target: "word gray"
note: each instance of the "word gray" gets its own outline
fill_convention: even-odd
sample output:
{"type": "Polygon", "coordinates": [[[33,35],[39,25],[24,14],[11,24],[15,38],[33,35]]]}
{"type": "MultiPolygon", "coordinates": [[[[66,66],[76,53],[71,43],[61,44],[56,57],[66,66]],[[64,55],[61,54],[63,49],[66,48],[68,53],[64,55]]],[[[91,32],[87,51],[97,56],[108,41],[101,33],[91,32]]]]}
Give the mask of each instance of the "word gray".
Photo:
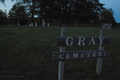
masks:
{"type": "MultiPolygon", "coordinates": [[[[74,38],[72,37],[68,37],[66,40],[66,45],[70,46],[73,45],[74,41],[74,38]],[[67,42],[70,41],[70,43],[67,42]]],[[[77,37],[79,38],[78,42],[78,46],[81,45],[85,45],[85,42],[83,42],[87,39],[84,37],[77,37]]],[[[91,38],[88,45],[96,45],[96,42],[95,44],[96,41],[95,42],[94,37],[91,37],[91,38]]],[[[105,37],[99,37],[100,43],[98,44],[102,45],[102,43],[105,37]]]]}

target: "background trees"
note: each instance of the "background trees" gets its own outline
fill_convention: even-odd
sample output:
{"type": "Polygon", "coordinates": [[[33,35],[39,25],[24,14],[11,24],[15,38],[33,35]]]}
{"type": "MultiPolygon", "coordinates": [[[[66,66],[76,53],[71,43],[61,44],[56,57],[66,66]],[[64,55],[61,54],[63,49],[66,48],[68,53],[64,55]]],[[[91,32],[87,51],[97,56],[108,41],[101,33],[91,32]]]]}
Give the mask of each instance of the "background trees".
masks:
{"type": "Polygon", "coordinates": [[[8,23],[7,14],[7,12],[5,10],[4,13],[1,9],[0,11],[0,25],[4,25],[4,24],[8,23]]]}
{"type": "Polygon", "coordinates": [[[10,23],[15,24],[19,23],[18,22],[18,20],[21,25],[25,25],[28,21],[28,15],[29,15],[24,7],[25,6],[21,6],[21,3],[16,3],[11,9],[9,12],[9,14],[8,18],[10,19],[10,23]]]}
{"type": "MultiPolygon", "coordinates": [[[[55,23],[59,26],[64,24],[66,26],[73,24],[76,26],[79,24],[94,24],[109,23],[113,23],[111,24],[116,25],[116,22],[113,16],[113,12],[115,12],[111,9],[107,9],[103,8],[103,4],[100,3],[99,0],[49,0],[18,0],[21,2],[16,3],[12,8],[9,13],[9,17],[12,22],[13,20],[16,24],[18,20],[22,24],[24,24],[28,22],[28,18],[30,19],[29,22],[35,23],[35,16],[39,22],[39,24],[42,24],[42,19],[46,20],[44,21],[51,23],[49,24],[55,23]]],[[[4,0],[2,0],[0,1],[4,2],[4,0]]],[[[12,1],[14,0],[10,0],[12,1]]]]}
{"type": "Polygon", "coordinates": [[[100,13],[101,18],[101,22],[104,23],[112,23],[113,25],[117,25],[116,20],[115,22],[114,15],[113,17],[114,11],[113,12],[112,8],[108,9],[104,8],[105,9],[101,10],[101,15],[100,13]]]}

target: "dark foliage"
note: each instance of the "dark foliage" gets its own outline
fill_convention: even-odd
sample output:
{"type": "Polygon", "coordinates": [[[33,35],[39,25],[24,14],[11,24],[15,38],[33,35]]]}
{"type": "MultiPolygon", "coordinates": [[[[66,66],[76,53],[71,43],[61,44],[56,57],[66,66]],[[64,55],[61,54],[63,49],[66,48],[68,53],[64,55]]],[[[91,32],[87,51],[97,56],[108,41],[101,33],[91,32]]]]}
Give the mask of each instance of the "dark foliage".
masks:
{"type": "MultiPolygon", "coordinates": [[[[16,3],[12,8],[9,13],[9,23],[13,24],[17,24],[19,20],[20,25],[25,25],[27,22],[27,24],[31,23],[35,24],[36,21],[38,21],[38,24],[42,25],[42,20],[44,19],[46,23],[50,23],[50,25],[58,25],[58,26],[62,25],[69,26],[74,24],[74,26],[78,26],[80,24],[97,24],[108,23],[112,23],[113,25],[117,25],[117,24],[113,16],[113,10],[111,9],[107,9],[103,8],[103,5],[105,4],[100,3],[99,0],[49,0],[24,0],[22,1],[20,0],[20,2],[16,3]],[[36,16],[37,18],[34,17],[36,16]]],[[[4,0],[1,1],[4,2],[4,0]]]]}
{"type": "Polygon", "coordinates": [[[6,11],[2,12],[4,11],[0,10],[0,25],[3,25],[8,23],[8,20],[6,11]]]}

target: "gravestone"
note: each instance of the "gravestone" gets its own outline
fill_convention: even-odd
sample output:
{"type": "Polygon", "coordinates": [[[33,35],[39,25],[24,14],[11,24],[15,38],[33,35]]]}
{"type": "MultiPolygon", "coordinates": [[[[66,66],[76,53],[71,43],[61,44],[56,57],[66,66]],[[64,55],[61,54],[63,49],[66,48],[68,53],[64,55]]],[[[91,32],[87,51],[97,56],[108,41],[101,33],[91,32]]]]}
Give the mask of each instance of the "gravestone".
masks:
{"type": "Polygon", "coordinates": [[[37,20],[35,23],[35,26],[37,26],[37,20]]]}
{"type": "Polygon", "coordinates": [[[30,23],[29,26],[33,26],[33,23],[30,23]]]}
{"type": "Polygon", "coordinates": [[[20,25],[18,20],[18,27],[20,25]]]}
{"type": "Polygon", "coordinates": [[[45,26],[45,22],[43,18],[42,21],[42,26],[45,26]]]}
{"type": "Polygon", "coordinates": [[[47,23],[47,26],[49,26],[49,23],[47,23]]]}
{"type": "Polygon", "coordinates": [[[27,24],[24,25],[27,26],[27,24]]]}

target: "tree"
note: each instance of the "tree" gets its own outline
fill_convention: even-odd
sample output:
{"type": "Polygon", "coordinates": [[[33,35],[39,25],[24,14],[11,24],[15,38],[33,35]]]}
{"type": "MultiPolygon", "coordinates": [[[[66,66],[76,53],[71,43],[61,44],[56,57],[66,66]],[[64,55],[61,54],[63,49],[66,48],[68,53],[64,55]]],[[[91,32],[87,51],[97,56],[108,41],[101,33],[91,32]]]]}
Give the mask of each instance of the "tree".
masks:
{"type": "Polygon", "coordinates": [[[23,0],[23,4],[26,5],[27,9],[29,12],[30,13],[29,17],[31,17],[31,20],[34,25],[35,21],[34,19],[36,14],[37,18],[39,14],[38,12],[39,8],[40,0],[23,0]]]}
{"type": "Polygon", "coordinates": [[[90,20],[95,20],[96,17],[94,16],[97,16],[97,13],[100,12],[100,11],[103,7],[104,4],[99,3],[99,0],[77,0],[74,2],[73,11],[74,11],[73,16],[75,20],[75,26],[77,26],[78,18],[80,22],[83,23],[89,23],[90,20]]]}
{"type": "Polygon", "coordinates": [[[47,21],[50,19],[57,19],[58,21],[58,25],[60,25],[60,20],[63,20],[65,24],[66,27],[69,23],[69,20],[73,20],[71,21],[75,23],[75,26],[77,26],[78,22],[83,23],[90,23],[88,22],[92,21],[97,24],[98,24],[99,20],[99,17],[100,11],[103,7],[104,4],[99,3],[99,0],[49,0],[51,1],[47,0],[23,0],[23,3],[27,6],[25,7],[29,7],[28,9],[30,13],[30,17],[31,17],[33,24],[34,22],[34,17],[36,14],[38,18],[39,16],[41,23],[43,18],[44,19],[47,21]]]}
{"type": "Polygon", "coordinates": [[[100,11],[103,7],[104,4],[99,3],[99,0],[54,0],[53,3],[54,7],[53,5],[53,9],[49,9],[50,12],[54,12],[54,17],[59,19],[60,18],[64,19],[65,23],[65,26],[67,26],[69,22],[70,18],[74,21],[75,21],[75,26],[77,26],[79,20],[80,21],[82,22],[80,23],[89,23],[89,22],[91,19],[95,21],[96,18],[97,17],[98,19],[98,12],[100,12],[100,11]],[[95,17],[93,16],[97,16],[95,17]]]}
{"type": "Polygon", "coordinates": [[[7,12],[5,10],[4,13],[1,9],[0,11],[0,25],[7,24],[8,23],[7,12]]]}
{"type": "Polygon", "coordinates": [[[10,21],[13,21],[10,23],[16,23],[17,24],[18,22],[18,20],[21,25],[25,25],[27,23],[28,17],[28,13],[27,13],[25,8],[23,7],[25,6],[21,6],[21,3],[16,3],[16,5],[15,3],[9,12],[9,17],[10,21]]]}
{"type": "Polygon", "coordinates": [[[104,8],[105,9],[101,10],[101,15],[100,13],[101,18],[101,22],[104,23],[112,23],[113,25],[117,25],[117,24],[113,16],[114,12],[112,9],[113,8],[108,9],[104,8]]]}
{"type": "Polygon", "coordinates": [[[46,0],[24,0],[22,1],[26,4],[30,4],[27,6],[30,6],[29,10],[31,14],[33,24],[34,22],[34,15],[37,15],[41,20],[40,19],[41,23],[43,18],[44,19],[48,20],[52,18],[53,19],[57,19],[58,21],[58,25],[60,25],[60,19],[64,20],[65,25],[66,27],[69,23],[70,18],[71,20],[75,21],[75,26],[77,26],[79,20],[82,23],[89,23],[90,20],[93,20],[96,24],[98,23],[97,20],[98,22],[97,18],[99,17],[98,14],[102,8],[103,6],[103,4],[99,3],[99,0],[50,0],[52,1],[46,0]]]}

